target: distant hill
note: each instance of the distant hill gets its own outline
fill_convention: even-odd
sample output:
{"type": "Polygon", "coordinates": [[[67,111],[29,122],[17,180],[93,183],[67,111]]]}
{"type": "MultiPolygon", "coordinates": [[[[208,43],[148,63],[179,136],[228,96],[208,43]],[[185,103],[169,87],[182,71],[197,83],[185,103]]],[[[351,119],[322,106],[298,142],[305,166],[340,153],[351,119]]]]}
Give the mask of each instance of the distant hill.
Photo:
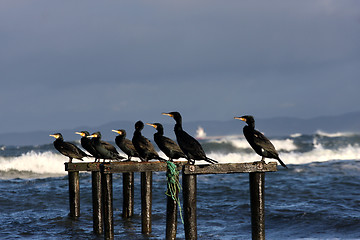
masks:
{"type": "MultiPolygon", "coordinates": [[[[355,112],[334,116],[326,116],[306,119],[286,117],[271,118],[265,119],[256,119],[256,128],[264,133],[268,136],[284,136],[295,133],[311,134],[319,130],[331,133],[338,132],[353,132],[360,133],[360,112],[355,112]]],[[[242,121],[231,119],[228,121],[203,121],[183,122],[184,129],[194,136],[198,127],[202,127],[208,136],[242,135],[242,129],[245,124],[242,121]]],[[[80,136],[75,134],[76,131],[86,130],[90,132],[101,131],[104,140],[109,141],[114,141],[116,134],[110,130],[122,128],[126,130],[128,134],[128,138],[132,138],[134,127],[134,122],[128,121],[115,121],[96,127],[86,127],[80,126],[76,128],[59,130],[63,135],[66,141],[72,141],[79,140],[80,136]]],[[[15,146],[36,145],[51,143],[54,139],[48,135],[54,133],[52,129],[48,131],[41,131],[21,133],[12,133],[0,134],[0,145],[11,145],[15,146]]],[[[164,124],[165,134],[170,137],[175,138],[173,131],[174,124],[164,124]]],[[[152,136],[156,129],[145,126],[143,133],[145,136],[152,140],[152,136]]]]}

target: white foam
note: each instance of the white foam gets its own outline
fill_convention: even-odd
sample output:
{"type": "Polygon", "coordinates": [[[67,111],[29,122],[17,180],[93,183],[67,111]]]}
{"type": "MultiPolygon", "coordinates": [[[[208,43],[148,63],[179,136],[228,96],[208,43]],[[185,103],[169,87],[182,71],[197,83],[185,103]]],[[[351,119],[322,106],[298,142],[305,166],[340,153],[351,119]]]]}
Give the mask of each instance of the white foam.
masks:
{"type": "MultiPolygon", "coordinates": [[[[314,139],[314,147],[311,151],[303,152],[295,151],[296,147],[291,139],[286,139],[284,140],[272,140],[276,148],[285,150],[287,151],[280,151],[280,158],[287,164],[305,164],[313,162],[323,162],[335,160],[355,160],[360,159],[360,146],[357,144],[331,149],[327,149],[314,139]]],[[[16,157],[0,157],[0,163],[2,167],[1,171],[4,172],[18,171],[23,172],[29,172],[41,175],[50,175],[63,176],[67,174],[64,168],[64,162],[68,162],[68,158],[60,154],[48,151],[42,153],[31,151],[16,157]]],[[[262,158],[253,151],[245,152],[225,153],[213,152],[207,152],[207,156],[220,162],[221,163],[235,163],[259,161],[262,158]]],[[[222,140],[220,141],[228,141],[235,146],[243,148],[251,148],[245,138],[237,138],[236,139],[222,140]]],[[[160,157],[167,158],[162,152],[159,152],[160,157]]],[[[266,161],[277,161],[273,159],[266,159],[266,161]]],[[[91,160],[84,158],[86,162],[91,160]]]]}
{"type": "MultiPolygon", "coordinates": [[[[327,149],[323,148],[320,144],[317,144],[314,149],[308,152],[286,152],[280,153],[280,158],[287,164],[305,164],[313,162],[323,162],[335,160],[354,160],[359,159],[360,153],[360,149],[359,145],[350,145],[337,149],[327,149]]],[[[254,152],[250,153],[230,153],[226,154],[220,153],[212,152],[206,155],[222,163],[233,163],[252,162],[261,160],[261,157],[254,152]]],[[[266,161],[275,161],[277,160],[271,159],[266,159],[266,161]]]]}
{"type": "Polygon", "coordinates": [[[290,137],[295,138],[300,137],[303,135],[300,133],[293,133],[295,134],[291,134],[290,137]]]}
{"type": "Polygon", "coordinates": [[[319,130],[317,130],[316,133],[318,135],[328,137],[347,137],[356,135],[355,133],[349,132],[341,132],[329,133],[319,130]]]}
{"type": "Polygon", "coordinates": [[[1,171],[11,171],[11,170],[31,172],[41,174],[47,174],[66,175],[67,173],[64,168],[64,162],[68,162],[68,158],[63,156],[59,154],[48,151],[48,152],[39,153],[34,151],[29,152],[25,153],[20,156],[16,157],[0,157],[0,163],[2,167],[1,171]]]}
{"type": "MultiPolygon", "coordinates": [[[[273,139],[274,140],[270,140],[278,151],[293,151],[297,149],[297,147],[294,143],[293,139],[289,139],[279,140],[273,139]]],[[[233,146],[237,148],[244,149],[251,148],[249,144],[245,138],[224,138],[213,142],[222,143],[229,143],[233,145],[233,146]]]]}
{"type": "Polygon", "coordinates": [[[278,151],[293,151],[297,149],[297,147],[292,139],[286,139],[284,140],[271,140],[271,141],[275,147],[278,151]]]}

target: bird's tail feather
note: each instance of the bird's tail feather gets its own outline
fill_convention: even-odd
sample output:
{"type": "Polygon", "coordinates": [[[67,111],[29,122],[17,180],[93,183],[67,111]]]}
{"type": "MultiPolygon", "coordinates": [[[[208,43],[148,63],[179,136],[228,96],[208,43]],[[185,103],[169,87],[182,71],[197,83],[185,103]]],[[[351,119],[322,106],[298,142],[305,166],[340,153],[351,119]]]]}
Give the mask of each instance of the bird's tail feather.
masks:
{"type": "Polygon", "coordinates": [[[212,164],[218,163],[219,162],[210,158],[206,157],[205,161],[206,161],[212,164]]]}
{"type": "Polygon", "coordinates": [[[117,155],[116,158],[117,160],[121,160],[128,159],[120,155],[117,155]]]}
{"type": "Polygon", "coordinates": [[[157,159],[158,160],[164,162],[168,161],[167,160],[159,156],[157,159]]]}
{"type": "Polygon", "coordinates": [[[277,159],[279,162],[283,167],[288,169],[288,168],[283,161],[279,158],[277,159]]]}

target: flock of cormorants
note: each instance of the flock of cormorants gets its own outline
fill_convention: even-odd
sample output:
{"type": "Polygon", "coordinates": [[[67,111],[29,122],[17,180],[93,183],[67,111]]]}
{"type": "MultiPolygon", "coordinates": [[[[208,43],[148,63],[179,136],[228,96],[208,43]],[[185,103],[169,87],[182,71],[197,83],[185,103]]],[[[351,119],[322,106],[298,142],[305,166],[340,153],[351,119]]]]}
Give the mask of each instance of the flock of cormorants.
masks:
{"type": "MultiPolygon", "coordinates": [[[[101,140],[101,132],[96,132],[92,134],[86,131],[75,132],[82,136],[81,141],[81,146],[89,153],[86,153],[70,142],[65,142],[60,132],[50,135],[55,138],[54,147],[62,154],[68,157],[71,163],[73,158],[81,160],[85,157],[94,157],[95,161],[106,160],[111,160],[130,161],[132,157],[140,158],[141,161],[147,161],[154,159],[162,161],[167,161],[160,157],[156,151],[150,140],[143,136],[141,132],[145,124],[141,121],[135,122],[135,129],[132,140],[126,139],[126,131],[122,129],[112,131],[118,133],[115,139],[116,144],[127,156],[127,158],[121,156],[114,146],[105,141],[101,140]]],[[[194,164],[196,160],[203,160],[213,164],[218,162],[208,157],[207,157],[200,143],[182,128],[182,118],[179,112],[162,113],[171,117],[176,121],[174,129],[176,137],[177,143],[171,139],[164,136],[164,131],[163,126],[159,123],[147,123],[147,125],[154,127],[157,131],[154,135],[154,141],[162,152],[172,161],[173,159],[186,158],[190,164],[194,164]]],[[[277,159],[283,167],[288,168],[279,157],[278,153],[272,143],[260,132],[255,129],[255,119],[251,116],[248,115],[240,117],[233,117],[248,123],[243,129],[244,136],[256,153],[262,157],[261,161],[264,162],[264,158],[270,158],[277,159]]]]}

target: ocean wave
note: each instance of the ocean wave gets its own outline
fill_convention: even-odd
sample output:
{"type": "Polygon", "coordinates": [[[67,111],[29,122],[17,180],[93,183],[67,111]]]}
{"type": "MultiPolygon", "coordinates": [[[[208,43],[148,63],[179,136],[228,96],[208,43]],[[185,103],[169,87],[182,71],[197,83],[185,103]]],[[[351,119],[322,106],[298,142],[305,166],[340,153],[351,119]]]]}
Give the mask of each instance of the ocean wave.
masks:
{"type": "MultiPolygon", "coordinates": [[[[360,146],[356,144],[336,149],[325,149],[321,144],[317,144],[312,151],[304,152],[286,152],[280,153],[280,158],[287,164],[292,164],[297,165],[302,164],[306,164],[314,162],[323,162],[337,160],[358,160],[360,155],[360,146]]],[[[261,157],[254,152],[250,153],[228,153],[226,154],[222,153],[212,152],[208,154],[209,157],[219,161],[221,163],[225,163],[252,162],[261,160],[261,157]]],[[[266,161],[275,161],[277,160],[271,159],[266,159],[266,161]]]]}
{"type": "Polygon", "coordinates": [[[40,153],[34,151],[30,151],[19,156],[13,157],[0,157],[0,163],[2,167],[1,171],[3,175],[10,175],[4,173],[10,173],[21,172],[27,176],[37,174],[48,176],[49,175],[54,175],[58,176],[67,174],[64,169],[64,163],[69,159],[59,154],[55,153],[49,151],[40,153]]]}
{"type": "Polygon", "coordinates": [[[321,136],[332,138],[339,137],[349,137],[353,136],[358,135],[358,134],[351,132],[339,132],[331,133],[325,132],[321,130],[317,130],[315,134],[321,136]]]}
{"type": "MultiPolygon", "coordinates": [[[[359,137],[328,138],[319,137],[318,135],[302,135],[295,138],[289,137],[270,139],[279,153],[282,160],[287,164],[291,164],[295,165],[316,162],[323,162],[337,160],[358,160],[360,155],[359,137]]],[[[51,176],[64,176],[68,174],[64,169],[64,162],[68,162],[68,158],[51,149],[47,144],[43,146],[22,148],[20,149],[4,149],[0,158],[0,163],[2,167],[0,171],[0,178],[39,178],[51,176]]],[[[220,139],[213,139],[201,142],[208,156],[222,163],[252,162],[261,160],[261,157],[254,152],[247,141],[244,137],[223,137],[220,139]]],[[[167,158],[163,153],[159,152],[160,157],[167,158]]],[[[93,159],[88,159],[84,158],[85,161],[93,161],[93,159]]],[[[266,159],[266,161],[277,161],[272,159],[266,159]]],[[[199,164],[206,163],[199,161],[199,164]]],[[[340,136],[344,136],[343,132],[340,136]]]]}
{"type": "MultiPolygon", "coordinates": [[[[230,144],[236,148],[243,149],[249,149],[251,148],[249,144],[245,138],[222,138],[222,139],[211,141],[209,142],[212,142],[220,144],[230,144]]],[[[295,144],[293,139],[286,138],[281,140],[275,139],[271,140],[271,141],[278,151],[294,151],[298,149],[297,145],[295,144]]]]}

